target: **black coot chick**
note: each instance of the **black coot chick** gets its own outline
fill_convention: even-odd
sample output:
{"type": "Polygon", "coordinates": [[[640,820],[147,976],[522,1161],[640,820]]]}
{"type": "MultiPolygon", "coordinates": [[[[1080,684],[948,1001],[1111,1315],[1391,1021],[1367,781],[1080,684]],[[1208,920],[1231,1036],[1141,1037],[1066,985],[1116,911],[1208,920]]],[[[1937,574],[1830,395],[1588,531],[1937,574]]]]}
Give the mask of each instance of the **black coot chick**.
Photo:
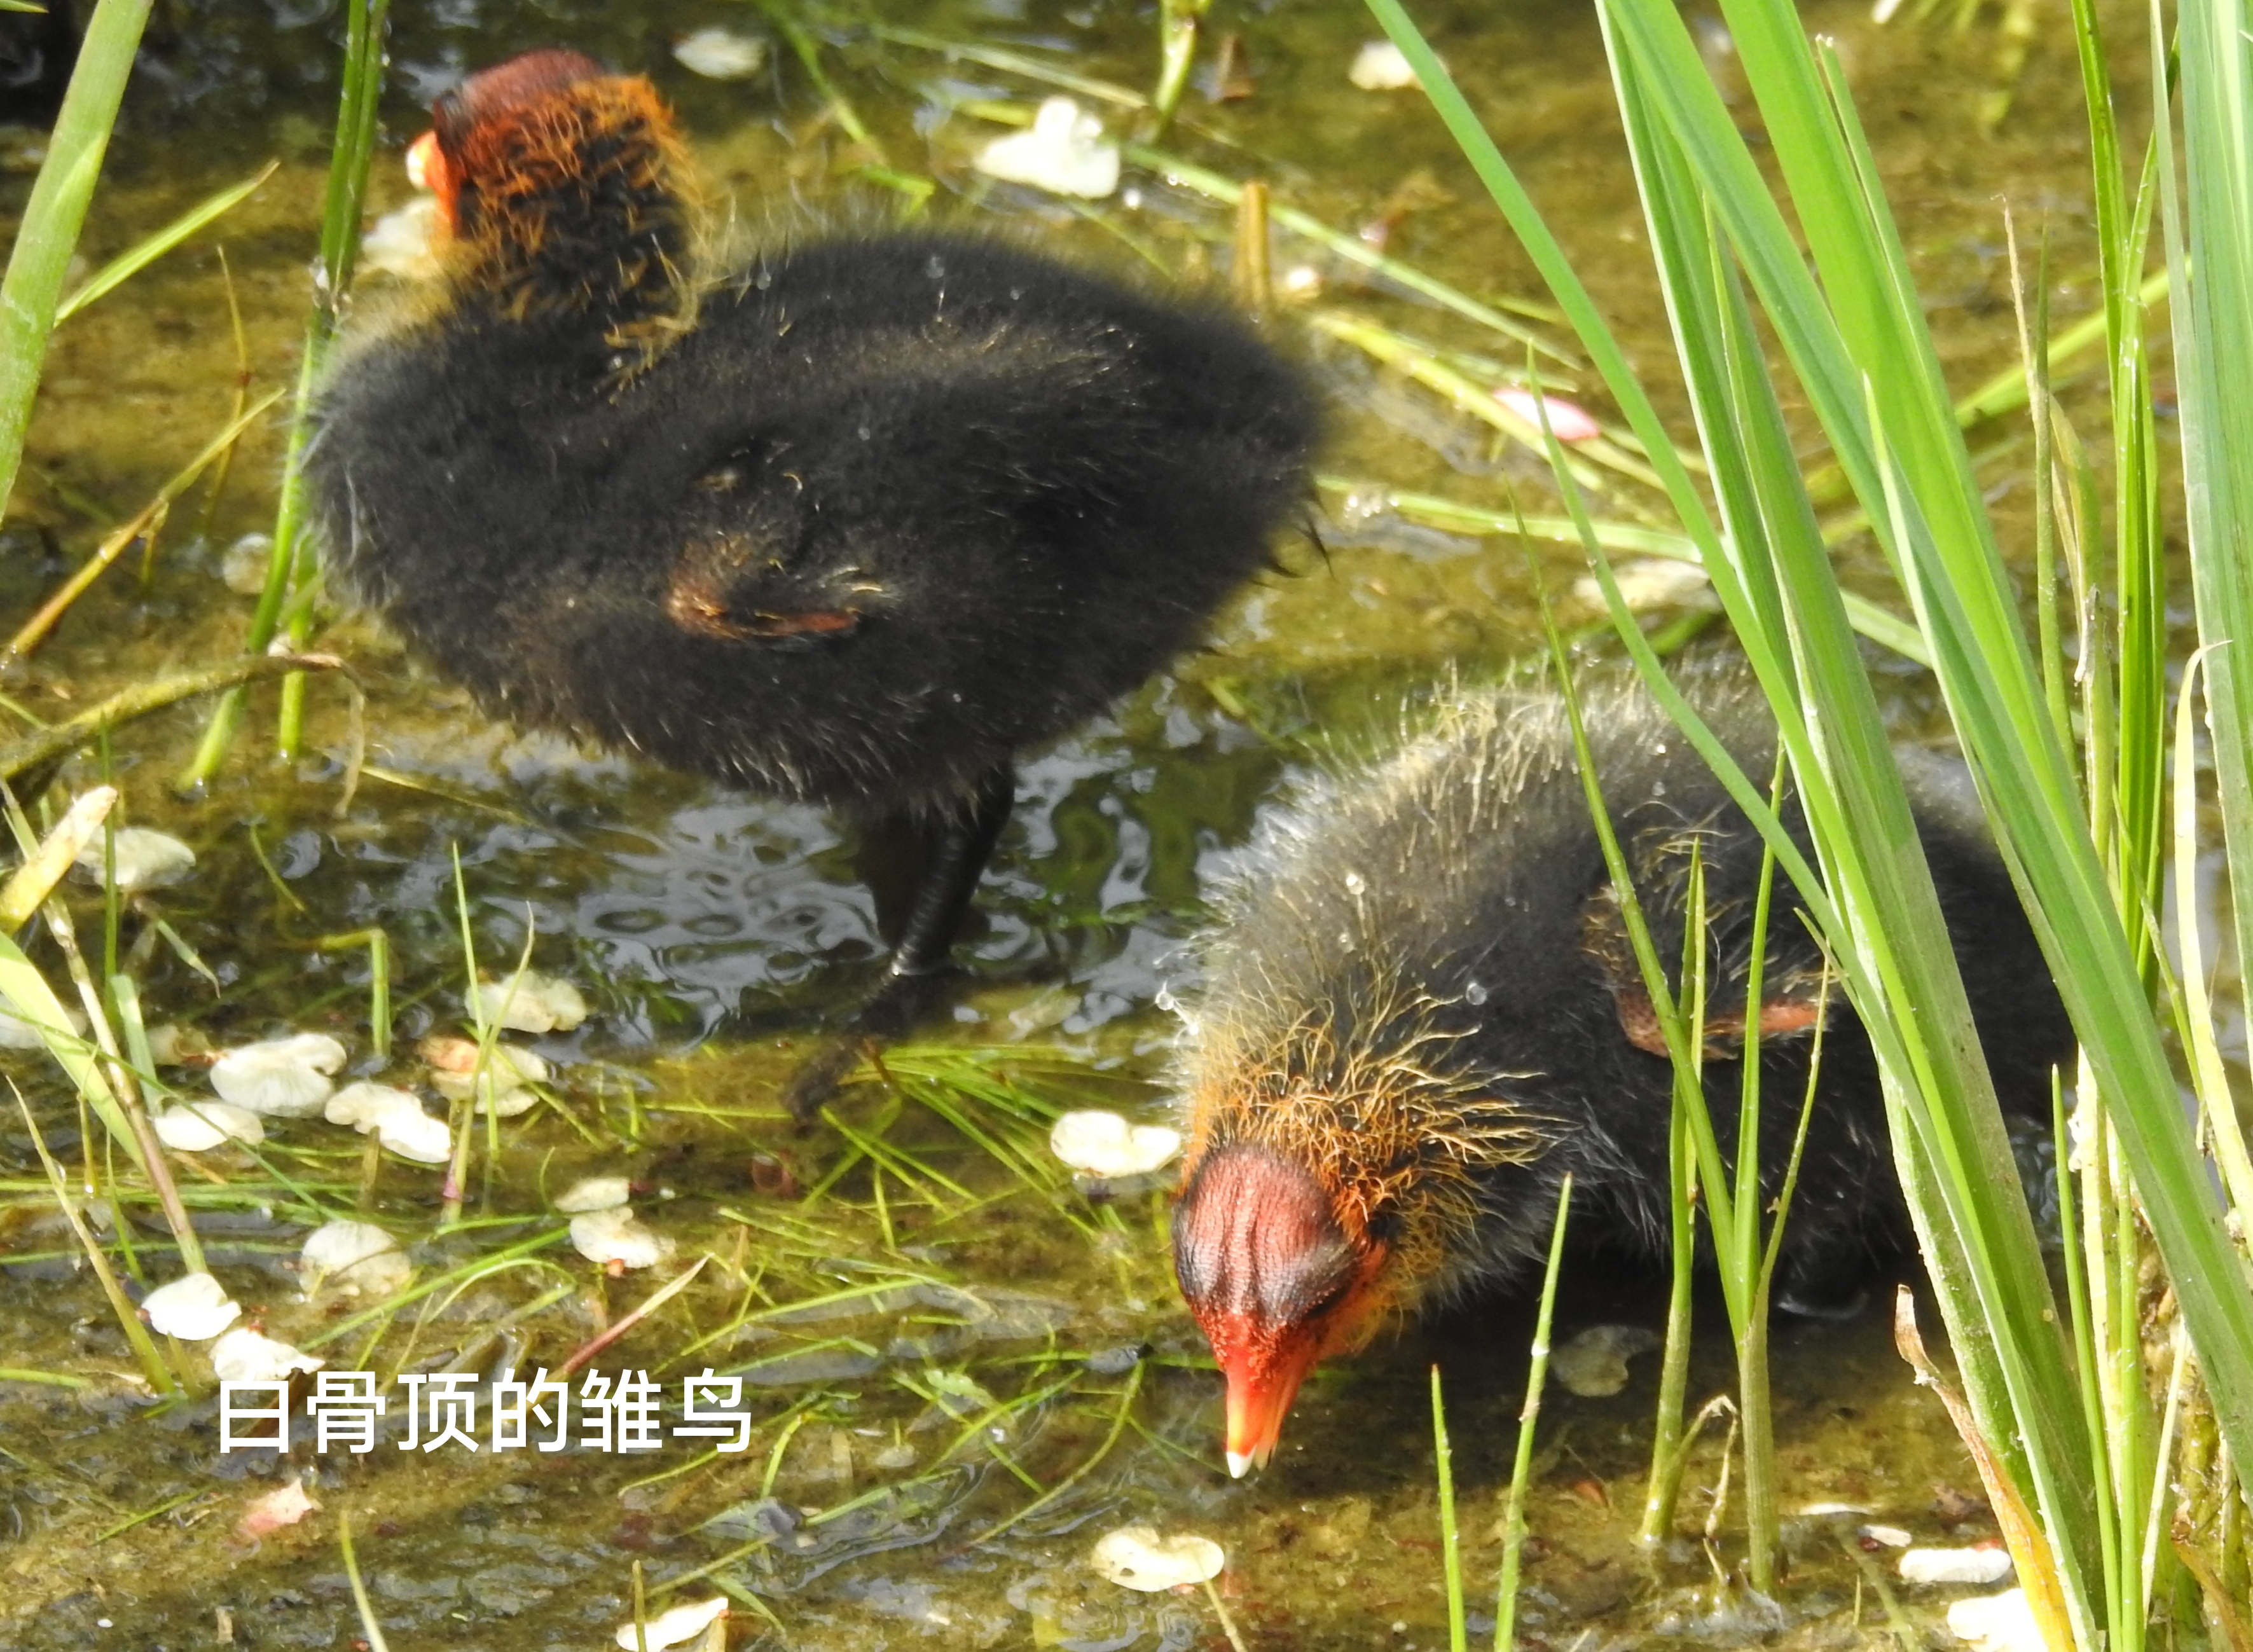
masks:
{"type": "MultiPolygon", "coordinates": [[[[1317,415],[1307,385],[1239,319],[1200,297],[1152,295],[1002,241],[930,231],[845,235],[772,248],[738,269],[708,269],[680,141],[652,86],[554,50],[489,68],[441,100],[418,153],[451,232],[442,302],[357,342],[324,390],[309,473],[336,573],[439,668],[470,686],[487,712],[764,791],[831,805],[868,821],[910,815],[927,835],[926,863],[869,1025],[901,1020],[910,981],[938,971],[1013,799],[1015,758],[1094,714],[1192,644],[1203,620],[1266,559],[1270,535],[1302,498],[1317,415]]],[[[835,1077],[836,1060],[795,1091],[809,1105],[835,1077]]]]}
{"type": "MultiPolygon", "coordinates": [[[[1201,950],[1205,983],[1189,1014],[1182,1063],[1191,1134],[1173,1231],[1177,1278],[1228,1382],[1228,1460],[1237,1474],[1266,1461],[1302,1377],[1322,1357],[1362,1346],[1385,1319],[1538,1269],[1566,1172],[1575,1177],[1573,1228],[1657,1258],[1667,1246],[1671,1070],[1588,813],[1562,701],[1549,692],[1510,687],[1459,696],[1431,730],[1370,774],[1336,784],[1266,829],[1201,950]]],[[[1823,997],[1823,959],[1780,874],[1769,923],[1760,1008],[1762,1183],[1773,1199],[1789,1161],[1818,1016],[1826,1016],[1813,1119],[1784,1232],[1777,1300],[1818,1314],[1850,1304],[1868,1265],[1908,1242],[1873,1051],[1843,996],[1823,997]]],[[[1587,728],[1604,795],[1669,975],[1682,957],[1692,846],[1703,862],[1708,917],[1705,1084],[1725,1152],[1733,1156],[1747,1013],[1744,997],[1762,843],[1700,757],[1638,685],[1606,677],[1583,689],[1587,728]]],[[[1906,750],[1900,758],[1987,1056],[2005,1106],[2047,1119],[2052,1065],[2072,1060],[2072,1029],[1959,763],[1906,750]]],[[[1748,680],[1721,674],[1691,687],[1701,710],[1748,774],[1770,774],[1776,737],[1768,711],[1748,680]]]]}

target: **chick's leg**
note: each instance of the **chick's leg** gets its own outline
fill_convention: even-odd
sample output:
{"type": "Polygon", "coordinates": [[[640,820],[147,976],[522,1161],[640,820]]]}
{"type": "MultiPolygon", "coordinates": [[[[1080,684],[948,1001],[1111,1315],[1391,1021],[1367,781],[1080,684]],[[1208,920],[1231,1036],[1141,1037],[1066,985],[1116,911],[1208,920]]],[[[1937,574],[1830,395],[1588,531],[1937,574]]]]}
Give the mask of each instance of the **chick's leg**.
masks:
{"type": "Polygon", "coordinates": [[[785,1105],[801,1124],[812,1119],[849,1071],[868,1052],[901,1036],[924,1015],[939,994],[954,938],[1014,804],[1016,777],[1006,767],[989,773],[968,798],[927,826],[922,870],[909,902],[904,922],[882,982],[841,1032],[827,1040],[792,1077],[785,1092],[785,1105]]]}
{"type": "Polygon", "coordinates": [[[887,972],[886,987],[879,989],[878,999],[897,979],[931,975],[945,968],[957,932],[1014,805],[1016,776],[1005,767],[987,776],[974,793],[957,808],[932,823],[927,831],[924,865],[887,972]]]}

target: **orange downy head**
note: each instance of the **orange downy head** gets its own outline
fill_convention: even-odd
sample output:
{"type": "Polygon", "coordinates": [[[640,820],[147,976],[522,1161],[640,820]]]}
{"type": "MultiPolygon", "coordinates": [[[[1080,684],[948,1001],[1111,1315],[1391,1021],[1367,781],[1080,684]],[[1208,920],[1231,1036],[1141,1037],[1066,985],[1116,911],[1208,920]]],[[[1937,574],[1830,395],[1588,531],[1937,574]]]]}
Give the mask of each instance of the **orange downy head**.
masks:
{"type": "Polygon", "coordinates": [[[409,178],[432,192],[457,249],[453,257],[471,285],[489,290],[514,315],[555,307],[615,310],[625,324],[672,306],[687,245],[688,165],[669,110],[646,78],[612,74],[589,56],[561,49],[525,53],[475,74],[436,101],[431,129],[409,147],[409,178]]]}
{"type": "Polygon", "coordinates": [[[1321,1358],[1364,1342],[1384,1296],[1377,1283],[1389,1255],[1385,1241],[1344,1225],[1334,1199],[1313,1171],[1266,1146],[1239,1141],[1215,1149],[1194,1164],[1173,1220],[1175,1264],[1182,1292],[1212,1347],[1227,1384],[1227,1460],[1232,1476],[1266,1464],[1301,1381],[1321,1358]]]}

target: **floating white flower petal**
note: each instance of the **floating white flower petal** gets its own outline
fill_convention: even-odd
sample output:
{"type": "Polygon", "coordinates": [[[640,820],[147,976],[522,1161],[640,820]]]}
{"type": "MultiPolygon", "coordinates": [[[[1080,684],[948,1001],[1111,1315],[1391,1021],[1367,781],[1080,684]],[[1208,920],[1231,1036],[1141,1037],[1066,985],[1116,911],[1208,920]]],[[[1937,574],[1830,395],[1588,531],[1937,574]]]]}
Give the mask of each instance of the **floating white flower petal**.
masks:
{"type": "Polygon", "coordinates": [[[583,1178],[556,1197],[554,1202],[556,1210],[568,1214],[587,1213],[624,1206],[630,1199],[631,1190],[630,1178],[621,1175],[583,1178]]]}
{"type": "Polygon", "coordinates": [[[203,1152],[231,1140],[255,1145],[264,1140],[264,1129],[259,1116],[249,1110],[225,1101],[206,1100],[183,1103],[165,1109],[150,1120],[155,1133],[163,1144],[179,1152],[203,1152]]]}
{"type": "Polygon", "coordinates": [[[1550,1360],[1549,1373],[1573,1395],[1588,1398],[1610,1397],[1624,1391],[1629,1379],[1629,1358],[1660,1347],[1661,1338],[1645,1328],[1612,1324],[1587,1328],[1552,1350],[1550,1360]]]}
{"type": "Polygon", "coordinates": [[[272,554],[273,540],[269,534],[251,532],[236,538],[220,555],[220,579],[228,589],[239,595],[256,596],[262,593],[272,554]]]}
{"type": "Polygon", "coordinates": [[[141,1304],[141,1312],[156,1331],[190,1341],[207,1341],[218,1336],[240,1316],[241,1311],[209,1272],[193,1272],[150,1292],[141,1304]]]}
{"type": "Polygon", "coordinates": [[[295,1372],[318,1370],[327,1362],[248,1328],[237,1327],[228,1330],[213,1343],[209,1352],[214,1374],[220,1382],[267,1383],[281,1381],[295,1372]]]}
{"type": "Polygon", "coordinates": [[[324,1034],[303,1034],[240,1046],[221,1054],[210,1072],[213,1087],[223,1099],[258,1113],[277,1117],[304,1118],[320,1115],[334,1088],[328,1077],[345,1061],[345,1046],[324,1034]]]}
{"type": "MultiPolygon", "coordinates": [[[[1638,613],[1664,609],[1716,609],[1719,603],[1703,568],[1698,563],[1664,558],[1637,558],[1615,565],[1615,578],[1629,610],[1638,613]]],[[[1574,597],[1599,608],[1605,603],[1601,585],[1593,576],[1583,576],[1573,586],[1574,597]]]]}
{"type": "Polygon", "coordinates": [[[442,210],[436,196],[423,193],[376,220],[363,237],[358,265],[360,272],[380,271],[405,280],[418,282],[436,278],[442,268],[436,252],[443,235],[442,210]]]}
{"type": "Polygon", "coordinates": [[[2011,1576],[2014,1565],[2006,1549],[1998,1548],[1929,1549],[1911,1547],[1901,1556],[1896,1567],[1905,1582],[1925,1585],[1947,1584],[1991,1585],[2011,1576]]]}
{"type": "Polygon", "coordinates": [[[1221,1546],[1207,1538],[1187,1532],[1162,1537],[1147,1525],[1133,1525],[1111,1532],[1098,1542],[1090,1558],[1096,1570],[1114,1584],[1141,1592],[1158,1593],[1181,1585],[1203,1583],[1222,1571],[1225,1557],[1221,1546]]]}
{"type": "Polygon", "coordinates": [[[159,1066],[178,1066],[190,1064],[212,1056],[213,1051],[209,1041],[200,1030],[178,1023],[164,1022],[148,1028],[148,1042],[152,1058],[159,1066]]]}
{"type": "Polygon", "coordinates": [[[418,1105],[412,1112],[400,1112],[387,1115],[374,1127],[381,1147],[409,1161],[433,1165],[445,1163],[452,1152],[452,1139],[446,1121],[423,1113],[418,1105]]]}
{"type": "Polygon", "coordinates": [[[1493,390],[1493,398],[1538,431],[1544,421],[1545,409],[1550,431],[1559,443],[1573,443],[1595,439],[1603,434],[1601,427],[1591,415],[1577,404],[1562,397],[1541,395],[1519,387],[1505,386],[1493,390]]]}
{"type": "Polygon", "coordinates": [[[1052,1127],[1049,1146],[1057,1157],[1074,1170],[1110,1180],[1143,1175],[1164,1166],[1182,1150],[1182,1133],[1168,1126],[1131,1126],[1120,1113],[1103,1110],[1080,1110],[1062,1114],[1052,1127]]]}
{"type": "MultiPolygon", "coordinates": [[[[166,833],[145,828],[124,827],[115,832],[115,863],[116,882],[121,891],[129,894],[177,883],[187,876],[196,864],[195,854],[185,842],[166,833]]],[[[103,837],[97,833],[76,856],[76,866],[98,882],[104,876],[105,850],[103,837]]]]}
{"type": "Polygon", "coordinates": [[[2045,1642],[2023,1589],[2014,1588],[1998,1594],[1957,1600],[1948,1607],[1946,1619],[1950,1631],[1980,1652],[2044,1652],[2045,1642]]]}
{"type": "Polygon", "coordinates": [[[323,1114],[328,1123],[352,1126],[365,1133],[373,1127],[381,1118],[406,1110],[421,1111],[421,1101],[412,1091],[362,1080],[338,1091],[326,1102],[323,1114]]]}
{"type": "MultiPolygon", "coordinates": [[[[473,1040],[429,1040],[424,1048],[425,1057],[431,1062],[431,1086],[449,1100],[468,1099],[478,1089],[476,1069],[478,1046],[473,1040]]],[[[546,1083],[551,1074],[548,1062],[533,1051],[496,1042],[492,1049],[491,1070],[499,1088],[504,1091],[520,1090],[525,1085],[546,1083]]]]}
{"type": "Polygon", "coordinates": [[[1416,74],[1400,48],[1388,41],[1366,42],[1358,51],[1347,76],[1353,86],[1366,90],[1388,90],[1403,88],[1416,84],[1416,74]]]}
{"type": "Polygon", "coordinates": [[[654,1618],[645,1620],[639,1628],[630,1621],[617,1628],[615,1637],[616,1644],[629,1652],[645,1645],[649,1652],[661,1652],[690,1642],[703,1635],[709,1626],[728,1614],[730,1602],[723,1596],[675,1607],[654,1618]]]}
{"type": "Polygon", "coordinates": [[[1865,1524],[1859,1529],[1858,1535],[1863,1538],[1887,1548],[1905,1549],[1910,1546],[1914,1540],[1911,1533],[1901,1528],[1880,1524],[1865,1524]]]}
{"type": "Polygon", "coordinates": [[[378,1294],[388,1294],[396,1284],[380,1284],[397,1274],[401,1284],[408,1265],[393,1235],[375,1224],[351,1220],[333,1220],[308,1234],[301,1251],[301,1261],[309,1293],[331,1281],[378,1294]]]}
{"type": "Polygon", "coordinates": [[[499,1019],[503,1028],[537,1034],[572,1030],[586,1021],[589,1008],[578,989],[567,980],[528,971],[499,982],[480,982],[471,1007],[471,1014],[499,1019]]]}
{"type": "Polygon", "coordinates": [[[1089,199],[1107,198],[1117,187],[1120,173],[1119,146],[1105,139],[1100,121],[1066,96],[1044,100],[1031,128],[990,141],[973,159],[974,169],[1001,180],[1030,185],[1058,193],[1089,199]]]}
{"type": "Polygon", "coordinates": [[[344,1088],[329,1099],[323,1115],[332,1124],[349,1125],[364,1133],[374,1133],[383,1147],[402,1156],[423,1163],[443,1163],[450,1154],[450,1137],[445,1121],[425,1114],[419,1098],[411,1092],[394,1087],[362,1082],[344,1088]]]}
{"type": "Polygon", "coordinates": [[[618,1206],[574,1216],[569,1225],[569,1237],[582,1254],[601,1264],[636,1269],[654,1265],[673,1253],[673,1241],[645,1227],[629,1208],[618,1206]]]}
{"type": "Polygon", "coordinates": [[[757,73],[766,59],[766,43],[762,38],[718,27],[705,27],[678,39],[672,47],[674,59],[693,73],[706,78],[724,80],[746,79],[757,73]]]}

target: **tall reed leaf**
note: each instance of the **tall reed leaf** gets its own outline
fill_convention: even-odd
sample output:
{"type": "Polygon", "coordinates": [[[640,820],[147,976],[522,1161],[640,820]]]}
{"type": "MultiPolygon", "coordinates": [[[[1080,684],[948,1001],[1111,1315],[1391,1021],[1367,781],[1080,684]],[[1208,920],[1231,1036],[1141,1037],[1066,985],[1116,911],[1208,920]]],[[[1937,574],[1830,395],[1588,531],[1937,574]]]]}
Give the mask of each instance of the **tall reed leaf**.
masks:
{"type": "MultiPolygon", "coordinates": [[[[2071,766],[2044,708],[2040,683],[1898,240],[1835,61],[1819,67],[1796,13],[1784,0],[1724,0],[1817,269],[1808,270],[1676,10],[1645,0],[1620,0],[1622,32],[1731,235],[1847,473],[1903,575],[1964,749],[2127,1154],[2213,1393],[2218,1422],[2238,1462],[2253,1460],[2253,1299],[2181,1107],[2142,974],[2089,832],[2071,766]]],[[[1929,1018],[1935,1007],[1914,995],[1898,1007],[1929,1018]]],[[[1965,1121],[1991,1139],[2001,1133],[1992,1117],[1965,1121]]]]}
{"type": "MultiPolygon", "coordinates": [[[[1729,540],[1716,533],[1685,474],[1676,469],[1650,402],[1522,187],[1393,0],[1371,0],[1371,9],[1416,66],[1438,108],[1546,277],[1619,403],[1650,449],[1778,714],[1817,844],[1852,845],[1850,823],[1883,820],[1876,861],[1846,860],[1859,874],[1846,896],[1854,910],[1903,905],[1921,884],[1922,941],[1915,951],[1858,949],[1824,889],[1775,828],[1763,796],[1691,721],[1684,726],[1769,840],[1834,946],[1857,1004],[1927,1001],[1907,1031],[1937,1030],[1946,982],[1956,1032],[1906,1047],[1890,1018],[1878,1016],[1872,1028],[1888,1072],[1930,1077],[1946,1061],[1954,1119],[1980,1117],[1964,1098],[1984,1090],[1984,1072],[1959,1054],[1975,1047],[1908,815],[1820,546],[1806,531],[1805,505],[1775,464],[1747,465],[1745,438],[1772,452],[1779,441],[1756,399],[1731,395],[1760,370],[1744,317],[1724,326],[1717,249],[1700,211],[1656,213],[1654,234],[1692,377],[1719,489],[1728,501],[1729,540]],[[1812,739],[1817,721],[1838,741],[1852,734],[1862,742],[1840,766],[1863,790],[1843,800],[1827,777],[1834,763],[1812,739]],[[1739,534],[1776,533],[1793,556],[1749,552],[1739,534]],[[1781,574],[1797,570],[1798,612],[1784,623],[1781,574]],[[1801,702],[1803,670],[1813,704],[1801,702]]],[[[2080,1411],[2060,1341],[2040,1315],[2047,1287],[1991,1100],[1984,1102],[1985,1130],[1973,1123],[1925,1147],[1953,1166],[1962,1215],[2005,1265],[1984,1290],[1968,1288],[1969,1258],[1950,1219],[1922,1226],[1936,1274],[1960,1286],[1959,1300],[1994,1309],[1998,1324],[2031,1321],[2026,1336],[1966,1338],[1968,1389],[2005,1439],[2015,1439],[2009,1396],[2012,1386],[2044,1396],[2035,1413],[2047,1420],[2032,1439],[2065,1508],[2087,1506],[2086,1474],[2075,1480],[2080,1411]],[[2013,1385],[2000,1366],[2005,1354],[2022,1361],[2013,1385]]],[[[1636,157],[1648,178],[1664,173],[1673,198],[1691,188],[1687,166],[1646,145],[1636,157]]],[[[1621,92],[1631,124],[1654,101],[1630,84],[1621,92]]],[[[1688,710],[1655,675],[1651,687],[1679,719],[1688,710]]],[[[1626,636],[1642,666],[1657,667],[1635,635],[1626,636]]],[[[2027,1476],[2026,1457],[2012,1455],[2012,1472],[2027,1476]]],[[[1932,1188],[1932,1177],[1913,1173],[1913,1184],[1932,1188]]]]}
{"type": "MultiPolygon", "coordinates": [[[[2161,164],[2169,271],[2180,297],[2172,310],[2194,596],[2207,677],[2209,721],[2226,844],[2236,898],[2232,900],[2241,980],[2253,958],[2253,660],[2245,655],[2253,644],[2253,404],[2235,381],[2253,357],[2253,146],[2245,127],[2253,115],[2253,22],[2243,0],[2184,0],[2179,10],[2184,197],[2178,199],[2173,153],[2161,164]]],[[[2154,59],[2166,62],[2165,24],[2155,5],[2152,22],[2154,59]]],[[[2245,1443],[2231,1436],[2240,1473],[2253,1469],[2245,1443]]]]}
{"type": "MultiPolygon", "coordinates": [[[[313,303],[302,352],[268,572],[245,638],[245,653],[264,654],[280,630],[287,600],[315,576],[310,540],[305,534],[303,464],[310,429],[311,403],[331,346],[341,324],[341,306],[356,263],[359,240],[361,206],[375,143],[385,59],[384,42],[389,0],[348,0],[346,45],[322,226],[313,303]]],[[[242,688],[225,693],[214,708],[200,745],[179,784],[191,790],[209,782],[223,761],[244,702],[242,688]]],[[[285,759],[293,756],[302,719],[303,677],[285,677],[278,744],[285,759]]],[[[299,652],[310,635],[310,606],[292,626],[291,641],[299,652]]]]}
{"type": "Polygon", "coordinates": [[[99,0],[93,13],[0,287],[0,510],[12,490],[63,283],[98,174],[150,8],[150,0],[99,0]]]}

